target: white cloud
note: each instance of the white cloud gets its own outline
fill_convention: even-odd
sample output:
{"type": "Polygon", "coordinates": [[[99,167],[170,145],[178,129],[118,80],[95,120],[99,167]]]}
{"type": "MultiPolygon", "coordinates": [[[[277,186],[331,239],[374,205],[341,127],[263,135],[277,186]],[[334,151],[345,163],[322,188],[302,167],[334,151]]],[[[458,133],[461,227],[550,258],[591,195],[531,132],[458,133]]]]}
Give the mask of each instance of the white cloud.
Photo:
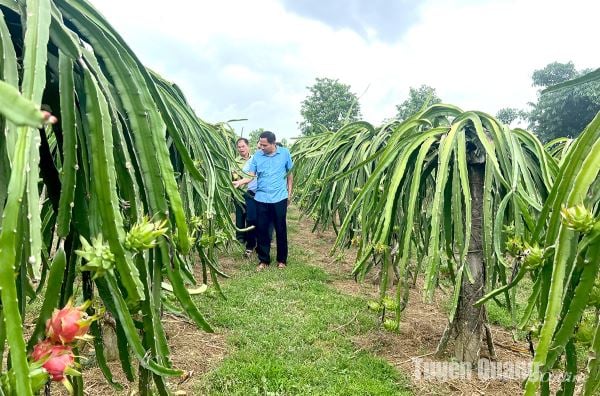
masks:
{"type": "Polygon", "coordinates": [[[223,77],[234,81],[240,84],[256,84],[261,82],[264,76],[260,74],[253,71],[247,67],[243,65],[235,64],[230,64],[225,66],[222,70],[223,77]]]}
{"type": "MultiPolygon", "coordinates": [[[[502,107],[525,107],[527,102],[535,100],[535,89],[531,87],[531,72],[553,61],[573,61],[577,68],[599,67],[600,57],[594,47],[596,18],[600,10],[596,2],[573,0],[569,2],[530,0],[447,1],[431,0],[422,3],[412,26],[398,26],[402,39],[377,41],[381,35],[376,26],[366,26],[366,33],[333,26],[289,12],[277,0],[170,1],[167,7],[164,2],[133,0],[91,0],[130,44],[146,64],[180,85],[201,117],[212,122],[243,117],[250,120],[233,126],[246,132],[261,126],[288,137],[296,135],[300,104],[316,77],[339,78],[361,96],[360,103],[366,120],[376,123],[395,114],[395,106],[406,98],[409,87],[427,84],[436,88],[440,97],[465,109],[475,109],[493,113],[502,107]]],[[[391,33],[389,22],[386,32],[391,33]]]]}

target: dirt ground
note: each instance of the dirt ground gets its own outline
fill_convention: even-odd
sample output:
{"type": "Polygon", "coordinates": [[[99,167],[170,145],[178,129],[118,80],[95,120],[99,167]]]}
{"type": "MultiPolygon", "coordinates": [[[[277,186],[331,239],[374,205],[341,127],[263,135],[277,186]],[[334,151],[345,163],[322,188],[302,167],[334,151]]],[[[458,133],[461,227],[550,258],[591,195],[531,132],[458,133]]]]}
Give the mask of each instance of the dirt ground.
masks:
{"type": "MultiPolygon", "coordinates": [[[[409,378],[416,395],[501,395],[522,393],[520,380],[484,380],[476,372],[472,370],[470,378],[428,380],[415,378],[416,362],[451,362],[449,357],[435,358],[433,354],[447,323],[447,317],[442,307],[447,296],[438,290],[432,304],[423,303],[419,282],[416,288],[410,291],[409,303],[403,314],[399,333],[377,330],[353,339],[359,350],[366,350],[388,361],[409,378]]],[[[174,366],[187,372],[182,379],[170,379],[170,388],[178,394],[193,394],[194,385],[201,381],[204,374],[217,365],[227,353],[226,334],[208,334],[199,330],[191,323],[174,316],[166,315],[164,321],[171,349],[174,366]]],[[[331,232],[312,233],[312,224],[308,218],[297,219],[289,222],[297,231],[290,234],[290,246],[301,246],[311,263],[322,268],[333,276],[331,285],[343,293],[370,298],[377,298],[377,286],[370,282],[356,283],[350,274],[353,266],[353,252],[348,252],[342,258],[334,259],[328,255],[335,237],[331,232]]],[[[504,362],[514,361],[526,363],[531,360],[525,341],[514,342],[509,331],[492,325],[491,330],[494,338],[497,357],[497,361],[504,362]]],[[[124,391],[116,392],[106,381],[98,368],[85,369],[86,386],[85,393],[89,395],[124,395],[136,390],[123,377],[119,361],[110,363],[116,381],[124,385],[124,391]]],[[[230,257],[223,257],[220,264],[232,275],[237,272],[237,265],[230,257]]],[[[481,350],[484,357],[487,349],[481,350]]]]}
{"type": "MultiPolygon", "coordinates": [[[[188,394],[192,395],[195,384],[200,381],[203,375],[218,364],[226,354],[226,344],[225,340],[226,334],[209,334],[199,330],[192,323],[177,317],[165,314],[163,321],[171,350],[173,366],[184,371],[184,375],[180,378],[173,378],[168,380],[169,389],[175,394],[182,395],[188,394]]],[[[116,382],[120,383],[125,388],[121,391],[115,390],[106,380],[98,367],[84,368],[85,385],[84,394],[89,395],[136,395],[137,382],[129,383],[124,376],[119,361],[109,362],[109,366],[116,382]]],[[[53,383],[52,394],[63,395],[67,394],[61,384],[53,383]]]]}
{"type": "MultiPolygon", "coordinates": [[[[442,307],[448,296],[442,291],[437,291],[432,305],[424,303],[421,292],[423,282],[417,282],[417,286],[410,291],[409,303],[403,313],[399,333],[389,332],[383,329],[366,334],[352,341],[361,349],[369,351],[385,359],[409,377],[415,393],[419,395],[517,395],[522,393],[521,380],[511,379],[487,380],[475,370],[470,372],[470,379],[462,375],[457,379],[446,379],[428,380],[416,378],[416,369],[420,366],[422,378],[427,370],[425,364],[432,362],[451,362],[450,357],[435,358],[434,353],[447,323],[447,317],[442,307]]],[[[312,233],[312,225],[308,219],[301,219],[296,222],[298,232],[292,235],[291,243],[297,246],[306,246],[308,251],[312,255],[311,262],[323,268],[337,278],[332,285],[343,293],[377,299],[378,293],[377,286],[368,280],[359,285],[351,276],[354,260],[353,252],[349,252],[340,260],[332,260],[328,253],[336,237],[332,232],[312,233]]],[[[523,365],[528,364],[531,360],[526,341],[514,342],[510,332],[498,326],[491,326],[491,331],[494,339],[497,362],[518,362],[523,365]]],[[[482,348],[482,357],[487,357],[487,348],[482,348]]]]}

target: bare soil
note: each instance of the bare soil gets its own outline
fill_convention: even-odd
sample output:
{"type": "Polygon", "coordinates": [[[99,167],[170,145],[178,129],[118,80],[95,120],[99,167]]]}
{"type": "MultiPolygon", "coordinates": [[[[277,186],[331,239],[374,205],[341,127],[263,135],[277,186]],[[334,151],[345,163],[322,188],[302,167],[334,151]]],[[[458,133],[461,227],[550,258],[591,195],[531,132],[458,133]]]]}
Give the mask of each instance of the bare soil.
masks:
{"type": "MultiPolygon", "coordinates": [[[[434,353],[447,323],[447,317],[442,306],[449,297],[447,292],[437,291],[432,304],[424,303],[420,291],[423,285],[419,282],[410,292],[409,304],[403,313],[399,333],[388,332],[382,328],[352,339],[359,350],[368,351],[386,360],[406,376],[410,381],[416,395],[492,395],[521,394],[521,380],[485,380],[479,377],[476,370],[471,372],[471,377],[449,380],[430,380],[420,379],[415,376],[415,359],[426,361],[450,362],[451,358],[447,356],[439,358],[434,357],[434,353]]],[[[170,389],[178,394],[194,394],[193,389],[206,373],[216,366],[229,353],[225,340],[226,334],[208,334],[199,330],[191,323],[175,316],[165,315],[164,319],[174,366],[185,371],[184,377],[169,380],[170,389]]],[[[369,280],[359,284],[351,276],[355,252],[349,251],[334,257],[329,254],[336,236],[331,232],[312,232],[312,222],[306,218],[297,219],[297,211],[293,210],[289,224],[296,230],[290,234],[290,246],[305,252],[306,261],[323,269],[332,276],[331,285],[342,293],[372,299],[378,296],[377,284],[369,280]]],[[[119,361],[110,363],[115,380],[125,386],[124,391],[116,392],[106,381],[98,368],[85,369],[85,393],[89,395],[122,395],[135,393],[135,384],[129,384],[122,373],[119,361]]],[[[497,361],[527,362],[531,360],[526,342],[514,342],[509,331],[492,325],[491,329],[495,342],[497,361]]],[[[239,270],[239,263],[229,257],[222,257],[221,263],[226,272],[234,276],[239,270]]],[[[482,356],[488,350],[484,346],[482,356]]]]}
{"type": "MultiPolygon", "coordinates": [[[[195,385],[202,377],[206,373],[218,364],[228,352],[225,340],[226,334],[211,334],[201,331],[192,323],[166,313],[163,320],[172,355],[171,355],[173,366],[185,372],[181,378],[171,378],[167,381],[170,390],[176,395],[193,394],[195,385]]],[[[116,382],[120,383],[123,387],[122,391],[115,390],[107,381],[98,367],[84,368],[83,373],[85,380],[84,395],[129,395],[136,394],[137,382],[129,383],[122,371],[119,360],[109,362],[109,366],[116,382]]],[[[61,384],[53,383],[52,394],[67,394],[61,384]]]]}
{"type": "MultiPolygon", "coordinates": [[[[403,313],[399,333],[395,333],[380,329],[353,339],[358,348],[371,352],[385,359],[411,380],[412,387],[417,395],[493,395],[522,394],[521,379],[504,379],[486,380],[479,375],[476,369],[470,372],[470,378],[425,380],[415,375],[416,361],[429,362],[452,362],[448,355],[439,358],[434,356],[439,341],[448,322],[442,306],[449,297],[448,292],[437,290],[432,304],[424,303],[422,295],[422,282],[418,281],[416,287],[410,290],[409,304],[403,313]]],[[[306,248],[308,260],[334,276],[333,286],[342,293],[374,299],[378,297],[378,288],[375,281],[369,279],[359,284],[351,276],[355,256],[355,252],[349,251],[338,261],[328,255],[336,236],[331,232],[312,233],[312,223],[307,219],[300,218],[296,224],[298,232],[291,235],[291,244],[306,248]]],[[[526,341],[515,342],[510,332],[499,326],[490,326],[494,340],[497,362],[518,362],[525,365],[531,361],[526,341]]],[[[482,347],[482,357],[487,357],[487,347],[482,347]]]]}

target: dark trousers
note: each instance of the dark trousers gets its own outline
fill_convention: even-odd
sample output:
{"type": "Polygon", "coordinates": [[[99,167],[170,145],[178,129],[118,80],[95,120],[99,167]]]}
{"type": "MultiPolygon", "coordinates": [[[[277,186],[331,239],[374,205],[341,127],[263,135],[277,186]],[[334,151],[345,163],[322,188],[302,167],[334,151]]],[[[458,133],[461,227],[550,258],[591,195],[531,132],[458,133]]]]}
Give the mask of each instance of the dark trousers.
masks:
{"type": "MultiPolygon", "coordinates": [[[[242,229],[246,228],[246,209],[245,205],[234,200],[235,212],[235,224],[237,229],[242,229]]],[[[236,239],[241,243],[245,243],[245,233],[241,231],[236,230],[236,239]]]]}
{"type": "Polygon", "coordinates": [[[246,248],[246,250],[254,250],[256,247],[256,222],[257,218],[256,213],[256,202],[254,198],[254,194],[251,192],[246,192],[244,195],[246,207],[246,227],[255,226],[255,228],[246,232],[244,236],[246,248]]]}
{"type": "Polygon", "coordinates": [[[287,263],[288,251],[286,218],[287,212],[287,198],[277,203],[265,203],[256,201],[257,239],[257,251],[260,262],[269,264],[271,262],[270,251],[270,246],[271,236],[268,224],[272,223],[274,227],[276,235],[277,254],[276,261],[282,263],[287,263]]]}
{"type": "Polygon", "coordinates": [[[236,228],[241,229],[247,228],[251,226],[255,226],[255,228],[246,232],[236,231],[236,239],[241,243],[245,244],[247,250],[254,250],[256,246],[256,202],[254,199],[254,193],[247,191],[244,194],[244,204],[240,204],[236,200],[235,204],[236,228]]]}

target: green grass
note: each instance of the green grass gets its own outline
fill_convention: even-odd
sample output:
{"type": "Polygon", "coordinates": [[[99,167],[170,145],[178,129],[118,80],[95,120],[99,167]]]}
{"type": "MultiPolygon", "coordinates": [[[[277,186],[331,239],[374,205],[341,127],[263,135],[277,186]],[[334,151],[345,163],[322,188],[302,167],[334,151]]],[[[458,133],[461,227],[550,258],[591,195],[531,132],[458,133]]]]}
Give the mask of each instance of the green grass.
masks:
{"type": "Polygon", "coordinates": [[[241,273],[223,284],[227,302],[217,297],[203,296],[198,299],[199,305],[217,331],[228,331],[229,352],[220,365],[207,375],[197,389],[197,393],[215,395],[411,395],[407,382],[389,363],[353,345],[352,337],[368,332],[377,326],[376,317],[366,309],[366,300],[341,294],[327,285],[328,275],[323,271],[299,261],[306,258],[302,251],[293,248],[287,270],[282,271],[275,268],[259,273],[254,272],[254,262],[244,262],[241,273]]]}
{"type": "MultiPolygon", "coordinates": [[[[509,291],[511,298],[514,298],[514,319],[506,304],[506,300],[504,294],[497,295],[496,299],[501,305],[492,299],[485,303],[489,324],[497,325],[513,332],[514,336],[520,340],[524,340],[528,331],[516,328],[517,324],[524,315],[530,293],[534,283],[526,276],[514,288],[509,291]]],[[[450,293],[444,301],[442,308],[443,312],[448,314],[451,310],[453,301],[450,293]]],[[[442,283],[446,289],[452,291],[453,285],[448,278],[443,278],[442,283]]],[[[532,320],[538,316],[535,310],[532,315],[532,320]]]]}
{"type": "MultiPolygon", "coordinates": [[[[514,292],[514,323],[509,310],[508,310],[506,306],[501,306],[493,301],[486,303],[486,307],[490,324],[494,324],[499,325],[507,329],[514,330],[517,338],[523,340],[527,334],[526,330],[515,329],[516,325],[522,318],[525,312],[531,290],[533,286],[533,282],[526,276],[522,281],[517,284],[514,289],[509,292],[512,298],[514,292]]],[[[501,303],[506,304],[506,301],[503,295],[499,295],[498,299],[501,303]]],[[[534,321],[537,316],[537,313],[534,311],[531,317],[534,321]]]]}

